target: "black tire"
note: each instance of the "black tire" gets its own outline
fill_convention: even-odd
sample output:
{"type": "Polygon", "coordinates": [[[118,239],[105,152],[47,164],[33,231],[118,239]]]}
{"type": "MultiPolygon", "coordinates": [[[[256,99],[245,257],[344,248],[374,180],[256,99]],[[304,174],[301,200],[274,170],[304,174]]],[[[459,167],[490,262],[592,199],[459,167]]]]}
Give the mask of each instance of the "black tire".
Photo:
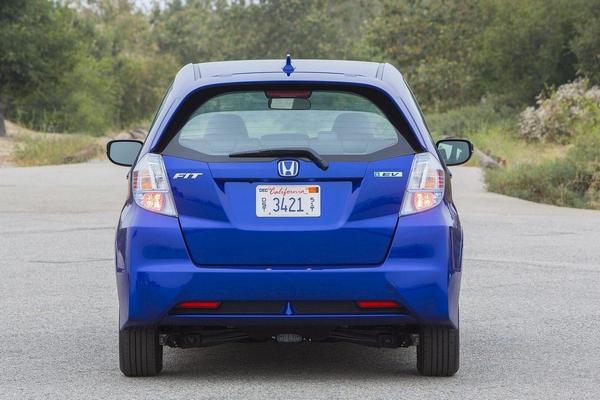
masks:
{"type": "Polygon", "coordinates": [[[155,376],[159,374],[162,369],[163,362],[162,358],[163,354],[163,349],[158,340],[158,334],[156,328],[140,327],[135,327],[122,330],[119,333],[119,353],[120,369],[125,376],[134,377],[155,376]]]}
{"type": "Polygon", "coordinates": [[[417,368],[420,374],[426,376],[435,376],[439,377],[448,376],[452,376],[459,370],[459,355],[460,351],[459,334],[459,329],[440,326],[428,326],[422,328],[420,333],[419,344],[417,347],[417,368]]]}

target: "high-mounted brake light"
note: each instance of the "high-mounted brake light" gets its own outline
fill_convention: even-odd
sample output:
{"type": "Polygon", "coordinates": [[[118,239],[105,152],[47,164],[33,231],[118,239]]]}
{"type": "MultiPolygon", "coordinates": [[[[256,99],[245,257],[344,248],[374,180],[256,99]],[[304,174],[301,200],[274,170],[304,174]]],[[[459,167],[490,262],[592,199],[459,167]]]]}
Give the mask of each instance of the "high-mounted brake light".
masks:
{"type": "Polygon", "coordinates": [[[439,161],[430,153],[420,153],[415,155],[413,161],[400,214],[407,215],[424,211],[432,208],[440,204],[444,196],[445,184],[445,172],[439,161]]]}
{"type": "Polygon", "coordinates": [[[155,212],[163,215],[176,216],[177,214],[164,164],[161,155],[149,153],[142,157],[136,165],[132,173],[132,191],[135,202],[141,207],[149,211],[155,212]]]}
{"type": "Polygon", "coordinates": [[[312,93],[310,90],[265,90],[265,94],[267,98],[309,98],[312,93]]]}

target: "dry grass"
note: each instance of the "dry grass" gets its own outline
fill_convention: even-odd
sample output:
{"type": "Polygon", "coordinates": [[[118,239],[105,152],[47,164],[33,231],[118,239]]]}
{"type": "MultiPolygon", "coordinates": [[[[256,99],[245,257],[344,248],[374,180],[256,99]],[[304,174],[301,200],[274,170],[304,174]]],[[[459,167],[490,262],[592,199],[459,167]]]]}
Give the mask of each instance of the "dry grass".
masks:
{"type": "MultiPolygon", "coordinates": [[[[480,104],[472,106],[467,106],[442,113],[428,115],[428,119],[434,138],[439,138],[443,135],[461,137],[471,140],[476,148],[498,160],[505,166],[509,168],[524,164],[536,164],[548,159],[564,157],[569,147],[564,145],[525,140],[518,132],[517,111],[512,109],[495,107],[491,104],[480,104]]],[[[474,159],[469,165],[477,165],[478,160],[474,159]]]]}
{"type": "Polygon", "coordinates": [[[24,136],[16,139],[16,144],[12,159],[16,165],[21,166],[51,165],[58,164],[78,163],[87,161],[96,157],[101,153],[102,148],[98,142],[93,138],[88,136],[74,135],[62,135],[52,138],[32,137],[24,136]]]}
{"type": "Polygon", "coordinates": [[[7,121],[8,136],[1,140],[0,164],[8,165],[27,166],[48,165],[84,162],[97,157],[102,153],[101,140],[85,135],[44,133],[36,132],[20,127],[7,121]]]}
{"type": "Polygon", "coordinates": [[[473,142],[475,147],[492,156],[497,159],[502,160],[506,167],[510,168],[525,164],[538,164],[546,160],[560,158],[565,156],[570,146],[551,143],[542,143],[534,141],[528,141],[518,137],[514,131],[509,130],[501,124],[494,124],[478,131],[464,135],[473,142]]]}

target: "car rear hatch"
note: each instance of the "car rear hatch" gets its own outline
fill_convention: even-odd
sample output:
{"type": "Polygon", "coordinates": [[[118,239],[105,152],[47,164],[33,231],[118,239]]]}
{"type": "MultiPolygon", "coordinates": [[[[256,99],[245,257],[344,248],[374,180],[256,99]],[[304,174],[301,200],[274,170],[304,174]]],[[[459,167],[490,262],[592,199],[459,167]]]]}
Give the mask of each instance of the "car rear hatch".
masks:
{"type": "MultiPolygon", "coordinates": [[[[405,178],[377,178],[375,174],[383,171],[400,173],[406,178],[410,170],[412,155],[373,162],[332,162],[325,172],[308,160],[299,160],[299,176],[291,180],[278,176],[277,161],[241,163],[207,163],[166,156],[164,160],[169,176],[183,234],[193,261],[199,265],[248,266],[325,266],[379,264],[385,259],[395,230],[405,186],[405,178]],[[266,217],[257,215],[257,202],[260,209],[260,196],[256,191],[272,185],[291,187],[309,187],[320,192],[320,213],[319,217],[266,217]],[[195,179],[172,179],[190,171],[203,172],[195,179]]],[[[306,210],[311,206],[307,203],[300,208],[306,210]]]]}
{"type": "Polygon", "coordinates": [[[188,114],[176,116],[171,133],[167,132],[162,153],[184,238],[193,261],[200,266],[245,267],[315,267],[321,268],[358,265],[377,265],[385,260],[394,234],[413,157],[419,146],[402,116],[388,96],[374,90],[317,88],[311,86],[310,90],[248,89],[228,89],[198,100],[192,106],[182,107],[188,114]]]}

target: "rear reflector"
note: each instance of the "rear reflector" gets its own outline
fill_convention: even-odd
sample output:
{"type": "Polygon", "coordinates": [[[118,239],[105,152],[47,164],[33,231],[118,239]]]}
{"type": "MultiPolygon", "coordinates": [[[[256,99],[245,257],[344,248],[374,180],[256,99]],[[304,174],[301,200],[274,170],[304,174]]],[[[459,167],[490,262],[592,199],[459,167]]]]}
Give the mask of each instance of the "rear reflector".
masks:
{"type": "Polygon", "coordinates": [[[187,301],[189,302],[184,302],[180,303],[175,307],[177,308],[190,309],[218,309],[221,304],[221,302],[217,301],[187,301]]]}
{"type": "Polygon", "coordinates": [[[357,301],[357,304],[359,308],[369,309],[390,308],[400,308],[401,306],[400,304],[394,301],[357,301]]]}

